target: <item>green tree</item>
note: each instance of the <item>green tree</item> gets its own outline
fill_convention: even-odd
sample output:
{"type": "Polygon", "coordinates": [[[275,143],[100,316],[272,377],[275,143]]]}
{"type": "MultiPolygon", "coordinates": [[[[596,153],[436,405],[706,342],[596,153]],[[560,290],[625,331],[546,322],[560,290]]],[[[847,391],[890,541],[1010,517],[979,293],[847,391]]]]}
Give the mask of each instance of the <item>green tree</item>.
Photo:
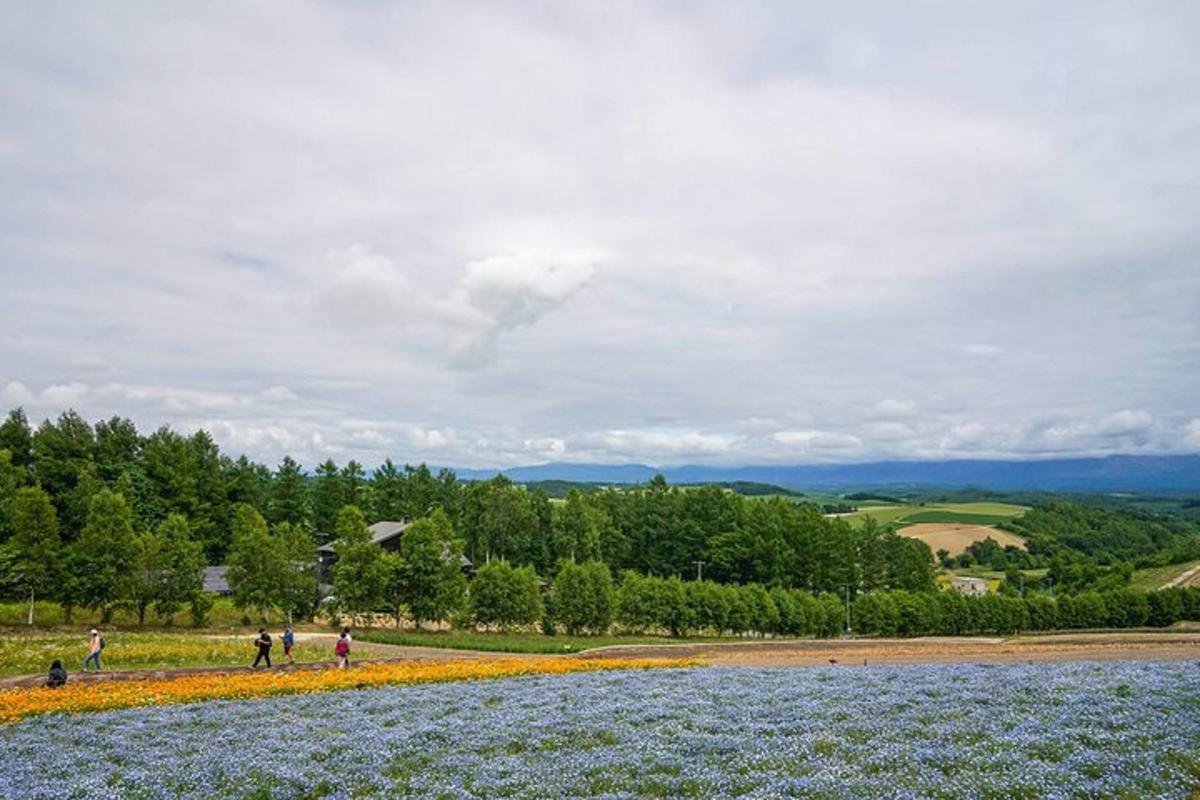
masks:
{"type": "Polygon", "coordinates": [[[10,452],[13,464],[24,470],[30,469],[33,464],[33,441],[31,429],[23,408],[18,407],[9,412],[6,419],[0,426],[0,449],[6,450],[10,452]]]}
{"type": "Polygon", "coordinates": [[[29,599],[28,624],[34,624],[34,602],[37,597],[50,595],[61,580],[63,556],[56,513],[47,493],[39,488],[31,487],[18,490],[12,505],[12,536],[6,544],[11,556],[12,574],[16,585],[29,599]]]}
{"type": "Polygon", "coordinates": [[[337,515],[343,506],[349,504],[338,467],[335,462],[330,459],[317,466],[312,486],[312,498],[311,502],[313,522],[320,543],[324,544],[332,539],[337,520],[337,515]]]}
{"type": "Polygon", "coordinates": [[[603,562],[593,561],[582,564],[569,561],[561,564],[553,585],[553,596],[556,620],[562,623],[568,633],[574,635],[583,631],[595,634],[605,633],[612,622],[614,599],[613,581],[607,566],[603,562]]]}
{"type": "Polygon", "coordinates": [[[136,557],[137,545],[132,525],[132,514],[129,505],[121,495],[109,490],[102,490],[92,497],[85,526],[70,555],[71,570],[79,604],[89,608],[100,610],[104,621],[109,621],[114,605],[132,598],[134,587],[131,566],[136,557]]]}
{"type": "Polygon", "coordinates": [[[333,589],[339,608],[353,615],[371,612],[382,603],[387,576],[382,558],[382,549],[373,542],[364,515],[356,506],[346,506],[339,513],[336,526],[337,537],[334,544],[337,559],[333,567],[333,589]]]}
{"type": "Polygon", "coordinates": [[[396,610],[398,625],[402,606],[406,608],[419,629],[423,620],[438,621],[449,617],[462,606],[467,584],[466,578],[461,569],[462,547],[454,538],[452,525],[448,516],[439,507],[431,516],[415,521],[403,534],[396,554],[390,561],[388,596],[396,610]]]}
{"type": "Polygon", "coordinates": [[[405,478],[389,457],[380,467],[375,470],[370,480],[370,495],[372,503],[372,518],[376,520],[400,520],[407,512],[405,502],[405,478]]]}
{"type": "Polygon", "coordinates": [[[506,561],[494,561],[479,569],[469,591],[469,610],[475,623],[507,630],[514,626],[531,625],[542,616],[543,606],[539,591],[537,575],[531,567],[515,568],[506,561]]]}
{"type": "Polygon", "coordinates": [[[277,603],[287,611],[289,622],[295,615],[309,620],[314,614],[318,600],[318,588],[316,568],[316,543],[311,533],[304,527],[281,522],[272,529],[272,536],[276,548],[280,554],[280,573],[277,603]]]}
{"type": "Polygon", "coordinates": [[[32,437],[34,477],[39,485],[47,491],[55,505],[67,538],[82,529],[88,516],[90,493],[73,492],[85,471],[93,471],[92,459],[95,443],[92,427],[74,411],[63,412],[56,422],[44,421],[32,437]]]}
{"type": "Polygon", "coordinates": [[[235,607],[257,609],[265,618],[279,603],[284,567],[282,553],[270,533],[266,522],[257,510],[245,504],[240,504],[234,508],[231,546],[229,550],[227,575],[235,607]]]}
{"type": "Polygon", "coordinates": [[[0,543],[6,541],[12,533],[12,513],[18,487],[21,482],[23,470],[12,463],[11,453],[6,449],[0,449],[0,543]]]}
{"type": "Polygon", "coordinates": [[[154,597],[154,607],[156,615],[170,623],[184,604],[193,602],[202,589],[205,563],[202,543],[195,538],[188,520],[180,514],[170,514],[159,526],[156,532],[160,542],[159,581],[154,597]]]}
{"type": "Polygon", "coordinates": [[[306,526],[310,523],[310,511],[307,481],[299,464],[289,456],[285,456],[276,473],[271,487],[268,518],[273,523],[286,522],[293,525],[306,526]]]}

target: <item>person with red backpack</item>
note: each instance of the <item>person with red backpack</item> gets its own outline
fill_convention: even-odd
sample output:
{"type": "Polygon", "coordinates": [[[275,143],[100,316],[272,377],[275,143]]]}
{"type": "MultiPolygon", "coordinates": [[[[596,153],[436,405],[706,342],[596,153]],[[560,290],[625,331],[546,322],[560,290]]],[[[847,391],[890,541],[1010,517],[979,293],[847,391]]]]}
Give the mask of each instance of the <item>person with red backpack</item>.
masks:
{"type": "Polygon", "coordinates": [[[345,632],[342,632],[339,637],[335,646],[336,663],[338,668],[346,669],[349,663],[350,641],[345,632]]]}

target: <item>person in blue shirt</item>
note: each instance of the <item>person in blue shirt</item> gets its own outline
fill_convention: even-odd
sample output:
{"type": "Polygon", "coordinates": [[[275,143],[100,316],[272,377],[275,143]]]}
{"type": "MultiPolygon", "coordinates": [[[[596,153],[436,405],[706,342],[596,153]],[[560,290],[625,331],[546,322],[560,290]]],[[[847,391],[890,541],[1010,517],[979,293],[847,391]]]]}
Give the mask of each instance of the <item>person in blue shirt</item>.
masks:
{"type": "Polygon", "coordinates": [[[288,623],[281,637],[284,649],[284,653],[287,659],[287,664],[294,664],[294,658],[292,654],[292,649],[294,645],[294,632],[291,625],[288,623]]]}

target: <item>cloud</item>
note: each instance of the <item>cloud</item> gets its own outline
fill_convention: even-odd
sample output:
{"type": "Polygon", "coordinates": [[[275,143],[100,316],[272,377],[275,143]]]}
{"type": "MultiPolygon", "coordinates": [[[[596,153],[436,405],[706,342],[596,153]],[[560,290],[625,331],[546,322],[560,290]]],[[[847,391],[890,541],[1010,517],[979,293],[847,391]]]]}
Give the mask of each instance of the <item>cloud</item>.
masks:
{"type": "Polygon", "coordinates": [[[541,255],[495,256],[468,264],[456,288],[450,295],[448,317],[458,322],[450,345],[454,364],[469,367],[480,366],[494,359],[497,339],[504,332],[531,325],[564,304],[575,294],[585,288],[594,273],[596,256],[588,253],[560,253],[541,255]]]}
{"type": "Polygon", "coordinates": [[[11,406],[23,406],[32,404],[35,400],[33,393],[22,383],[18,381],[10,381],[6,386],[0,398],[5,403],[11,406]]]}
{"type": "Polygon", "coordinates": [[[1062,6],[915,14],[889,3],[830,7],[803,17],[787,5],[573,6],[551,15],[527,6],[265,2],[184,15],[171,5],[145,5],[119,19],[100,6],[13,5],[0,29],[0,193],[3,401],[43,418],[72,405],[91,420],[126,413],[143,429],[210,426],[223,447],[274,463],[287,452],[304,461],[329,457],[489,466],[551,459],[721,463],[1196,452],[1200,402],[1200,242],[1192,210],[1200,204],[1200,94],[1200,7],[1062,6]]]}
{"type": "Polygon", "coordinates": [[[56,408],[65,409],[77,406],[90,390],[88,385],[77,382],[72,382],[67,384],[58,384],[49,386],[43,389],[40,395],[40,401],[44,404],[56,408]]]}
{"type": "Polygon", "coordinates": [[[594,272],[597,255],[585,251],[493,256],[466,264],[455,286],[442,296],[416,287],[392,260],[360,244],[330,256],[331,275],[314,300],[314,305],[324,310],[340,325],[348,329],[397,328],[408,331],[418,328],[434,328],[446,339],[448,363],[458,368],[477,369],[496,360],[498,340],[503,333],[532,325],[586,287],[594,272]]]}

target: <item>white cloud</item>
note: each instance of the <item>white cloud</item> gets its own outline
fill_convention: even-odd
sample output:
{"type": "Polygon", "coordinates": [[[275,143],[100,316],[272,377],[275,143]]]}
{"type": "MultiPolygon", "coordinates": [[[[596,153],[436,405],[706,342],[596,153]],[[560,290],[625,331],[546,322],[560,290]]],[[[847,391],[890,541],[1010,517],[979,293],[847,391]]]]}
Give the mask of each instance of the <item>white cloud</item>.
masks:
{"type": "Polygon", "coordinates": [[[0,399],[5,403],[11,406],[23,406],[30,405],[35,401],[35,397],[31,391],[22,383],[18,381],[10,381],[6,386],[0,399]]]}
{"type": "Polygon", "coordinates": [[[39,398],[42,403],[53,408],[64,409],[78,406],[83,398],[88,394],[90,387],[85,384],[77,382],[72,383],[51,385],[42,390],[39,398]]]}
{"type": "Polygon", "coordinates": [[[739,462],[1166,452],[1200,449],[1192,421],[1200,418],[1200,250],[1192,211],[1200,202],[1200,137],[1188,135],[1200,113],[1200,9],[1180,5],[1151,13],[1139,5],[1066,6],[916,15],[890,4],[828,8],[803,20],[789,6],[573,6],[551,16],[525,6],[286,3],[270,0],[186,16],[169,5],[145,5],[113,25],[107,8],[15,4],[0,31],[0,213],[6,232],[0,267],[6,305],[0,336],[6,403],[49,417],[71,404],[91,419],[127,413],[144,429],[212,425],[223,446],[274,462],[285,452],[310,460],[341,447],[356,458],[480,465],[547,459],[739,462]]]}

